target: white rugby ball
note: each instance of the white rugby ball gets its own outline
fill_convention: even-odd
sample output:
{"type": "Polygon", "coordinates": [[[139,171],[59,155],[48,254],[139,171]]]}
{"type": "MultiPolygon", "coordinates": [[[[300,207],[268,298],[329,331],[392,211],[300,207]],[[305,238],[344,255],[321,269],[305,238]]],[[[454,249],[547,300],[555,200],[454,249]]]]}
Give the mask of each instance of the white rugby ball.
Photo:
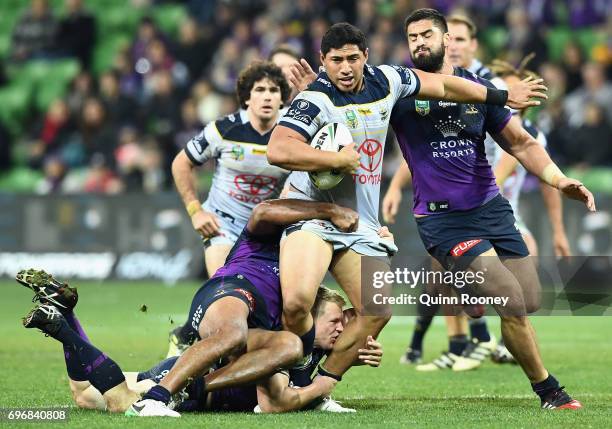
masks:
{"type": "MultiPolygon", "coordinates": [[[[343,123],[329,123],[322,127],[316,134],[311,141],[310,146],[318,150],[329,151],[336,152],[340,150],[346,145],[352,143],[353,139],[349,130],[343,123]]],[[[344,173],[333,170],[325,171],[309,172],[310,179],[316,187],[322,190],[328,190],[338,185],[344,177],[344,173]]]]}

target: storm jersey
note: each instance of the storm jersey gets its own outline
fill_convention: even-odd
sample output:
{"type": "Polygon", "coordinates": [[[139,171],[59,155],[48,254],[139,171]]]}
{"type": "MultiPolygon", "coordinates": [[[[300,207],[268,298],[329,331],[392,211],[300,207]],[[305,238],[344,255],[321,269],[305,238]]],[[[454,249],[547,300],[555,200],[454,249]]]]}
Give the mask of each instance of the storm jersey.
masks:
{"type": "Polygon", "coordinates": [[[360,215],[359,230],[378,230],[380,226],[378,219],[379,198],[384,148],[391,112],[398,99],[418,93],[420,86],[419,78],[408,67],[383,65],[378,67],[366,65],[364,69],[364,87],[359,93],[344,93],[333,85],[324,71],[320,73],[312,84],[295,98],[286,114],[281,119],[280,124],[297,131],[309,142],[319,129],[327,123],[336,122],[344,123],[350,131],[357,150],[361,157],[360,166],[355,173],[344,178],[341,183],[329,191],[321,191],[313,185],[306,172],[293,172],[289,179],[291,185],[312,200],[332,202],[356,210],[360,215]]]}
{"type": "Polygon", "coordinates": [[[218,269],[212,278],[237,275],[243,276],[257,289],[261,296],[265,300],[269,318],[273,326],[281,326],[282,303],[279,273],[279,249],[280,233],[263,237],[253,235],[245,228],[228,255],[224,266],[218,269]]]}
{"type": "MultiPolygon", "coordinates": [[[[527,172],[523,166],[519,164],[514,171],[505,181],[502,186],[502,195],[509,201],[516,216],[519,216],[519,197],[527,172]]],[[[495,141],[487,139],[485,143],[487,150],[487,156],[490,164],[495,168],[503,153],[503,150],[495,141]]],[[[543,147],[547,147],[547,141],[545,135],[534,126],[531,121],[527,119],[523,119],[522,124],[526,131],[540,143],[543,147]]]]}
{"type": "MultiPolygon", "coordinates": [[[[486,132],[495,134],[503,129],[511,117],[510,111],[502,107],[479,104],[465,104],[443,101],[426,101],[411,97],[399,101],[393,110],[391,122],[403,155],[412,173],[414,193],[414,213],[418,215],[428,215],[473,209],[482,205],[489,201],[499,193],[493,172],[486,158],[484,143],[486,132]]],[[[455,68],[454,75],[491,87],[492,83],[462,68],[455,68]]]]}
{"type": "Polygon", "coordinates": [[[190,160],[196,165],[200,165],[212,158],[218,163],[207,199],[202,205],[205,210],[215,212],[230,219],[240,231],[246,224],[254,206],[264,200],[278,197],[289,172],[278,167],[269,164],[266,157],[268,141],[272,131],[262,135],[254,129],[248,120],[247,111],[240,111],[210,123],[196,136],[187,143],[185,151],[190,160]]]}

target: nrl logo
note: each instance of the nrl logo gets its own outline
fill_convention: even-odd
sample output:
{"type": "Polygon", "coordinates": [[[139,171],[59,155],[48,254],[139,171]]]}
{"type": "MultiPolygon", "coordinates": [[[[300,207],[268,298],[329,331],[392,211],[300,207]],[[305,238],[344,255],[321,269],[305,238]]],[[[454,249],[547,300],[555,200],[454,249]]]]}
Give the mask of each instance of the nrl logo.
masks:
{"type": "Polygon", "coordinates": [[[475,107],[473,104],[467,104],[465,113],[468,114],[478,114],[479,112],[475,107]]]}
{"type": "Polygon", "coordinates": [[[430,111],[430,108],[429,101],[425,100],[426,101],[419,100],[415,100],[415,107],[416,111],[419,115],[423,116],[427,115],[430,111]]]}
{"type": "Polygon", "coordinates": [[[348,127],[353,129],[357,128],[358,124],[358,120],[356,115],[354,111],[352,110],[346,110],[345,113],[347,125],[348,127]]]}
{"type": "Polygon", "coordinates": [[[429,211],[432,212],[436,211],[436,204],[434,202],[430,202],[429,205],[429,211]]]}
{"type": "Polygon", "coordinates": [[[231,156],[234,160],[238,161],[242,161],[244,159],[245,153],[244,149],[242,146],[238,145],[234,145],[231,150],[231,156]]]}

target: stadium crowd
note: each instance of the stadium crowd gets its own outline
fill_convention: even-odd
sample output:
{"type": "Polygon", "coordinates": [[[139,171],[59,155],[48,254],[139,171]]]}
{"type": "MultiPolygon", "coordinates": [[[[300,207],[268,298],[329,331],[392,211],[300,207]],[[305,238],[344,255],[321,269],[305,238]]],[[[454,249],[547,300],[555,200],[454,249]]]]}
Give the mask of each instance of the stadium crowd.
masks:
{"type": "Polygon", "coordinates": [[[152,192],[172,186],[170,166],[175,154],[207,123],[238,108],[234,93],[238,72],[256,58],[266,58],[278,45],[286,45],[317,66],[319,42],[331,22],[350,21],[366,32],[369,38],[371,64],[410,64],[410,56],[403,32],[403,20],[414,8],[433,7],[447,14],[459,12],[470,15],[479,27],[480,58],[486,63],[497,57],[515,64],[532,51],[537,55],[530,65],[544,77],[549,88],[549,99],[544,107],[531,113],[547,136],[551,152],[560,165],[582,168],[612,167],[612,37],[612,0],[563,1],[559,0],[395,0],[299,0],[292,2],[281,0],[192,0],[180,2],[185,12],[174,32],[164,31],[149,13],[165,1],[131,0],[129,6],[142,12],[128,44],[114,53],[112,65],[101,70],[94,67],[92,59],[97,48],[109,34],[100,31],[98,14],[90,11],[86,0],[67,0],[54,9],[46,0],[33,0],[13,26],[9,50],[0,71],[0,90],[16,78],[9,68],[32,61],[57,61],[68,56],[78,59],[80,68],[63,95],[44,106],[31,107],[15,132],[5,118],[0,118],[0,175],[6,176],[19,167],[40,177],[32,190],[42,193],[61,192],[88,192],[111,193],[142,190],[152,192]]]}

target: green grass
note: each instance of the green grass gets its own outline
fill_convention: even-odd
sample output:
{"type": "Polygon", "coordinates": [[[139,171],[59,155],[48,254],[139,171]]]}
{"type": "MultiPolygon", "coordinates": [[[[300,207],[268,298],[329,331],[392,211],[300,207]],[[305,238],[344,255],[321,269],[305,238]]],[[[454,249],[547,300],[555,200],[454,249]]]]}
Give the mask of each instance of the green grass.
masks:
{"type": "MultiPolygon", "coordinates": [[[[579,411],[543,411],[522,372],[515,366],[500,366],[487,362],[480,369],[467,373],[446,372],[431,374],[416,373],[413,368],[399,365],[398,360],[408,341],[413,320],[407,317],[395,317],[380,337],[385,350],[382,368],[355,368],[347,375],[334,394],[344,404],[358,409],[357,415],[333,415],[311,412],[282,415],[257,415],[232,413],[185,415],[179,420],[156,422],[71,408],[68,426],[88,428],[115,427],[150,427],[163,424],[164,428],[193,426],[217,428],[283,427],[302,428],[382,427],[386,428],[429,427],[609,427],[612,420],[610,405],[612,399],[610,328],[612,320],[602,317],[543,317],[534,319],[546,365],[586,408],[579,411]]],[[[88,283],[79,285],[80,298],[77,313],[91,340],[128,371],[146,369],[165,355],[167,333],[172,325],[171,320],[182,322],[196,287],[196,283],[170,287],[149,283],[114,283],[101,284],[88,283]],[[147,312],[140,311],[143,304],[147,306],[147,312]]],[[[36,331],[25,331],[19,320],[32,308],[30,291],[14,283],[0,281],[0,356],[1,370],[0,407],[72,406],[60,345],[36,331]]],[[[425,359],[434,358],[445,346],[442,318],[437,318],[426,341],[425,359]]],[[[499,333],[499,321],[489,317],[493,332],[499,333]]],[[[29,427],[22,422],[14,427],[29,427]]]]}

